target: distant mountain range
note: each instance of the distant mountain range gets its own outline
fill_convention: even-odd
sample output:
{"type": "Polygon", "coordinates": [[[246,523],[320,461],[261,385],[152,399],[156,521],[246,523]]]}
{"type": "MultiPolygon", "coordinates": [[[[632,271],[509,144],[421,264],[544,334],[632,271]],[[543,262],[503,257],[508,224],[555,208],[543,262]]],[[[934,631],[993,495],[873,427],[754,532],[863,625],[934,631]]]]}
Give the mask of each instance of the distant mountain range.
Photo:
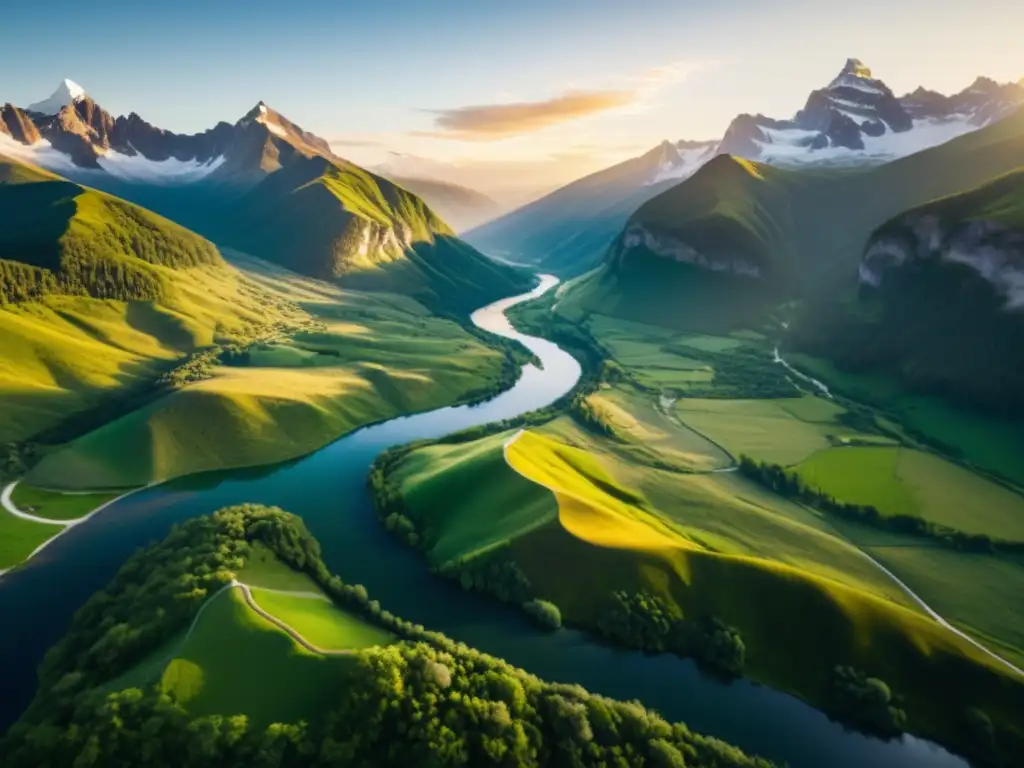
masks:
{"type": "MultiPolygon", "coordinates": [[[[336,156],[327,142],[260,102],[234,123],[222,122],[201,134],[177,134],[154,126],[135,113],[115,118],[96,103],[82,87],[66,79],[49,98],[23,109],[6,103],[0,110],[0,154],[38,166],[149,208],[218,242],[315,277],[340,281],[349,286],[405,292],[440,309],[469,309],[525,286],[528,278],[494,262],[459,240],[451,227],[414,192],[336,156]]],[[[486,206],[469,191],[441,183],[406,180],[465,223],[468,208],[486,206]]]]}
{"type": "Polygon", "coordinates": [[[512,259],[531,262],[569,275],[592,269],[629,216],[639,205],[689,176],[713,158],[724,153],[781,167],[811,167],[877,165],[932,147],[1001,120],[1024,105],[1024,83],[999,84],[982,76],[958,95],[946,96],[921,88],[899,98],[858,59],[849,59],[836,77],[823,88],[811,92],[802,110],[789,120],[746,114],[736,116],[720,140],[665,142],[645,154],[565,186],[538,200],[466,234],[468,240],[481,248],[512,259]]]}

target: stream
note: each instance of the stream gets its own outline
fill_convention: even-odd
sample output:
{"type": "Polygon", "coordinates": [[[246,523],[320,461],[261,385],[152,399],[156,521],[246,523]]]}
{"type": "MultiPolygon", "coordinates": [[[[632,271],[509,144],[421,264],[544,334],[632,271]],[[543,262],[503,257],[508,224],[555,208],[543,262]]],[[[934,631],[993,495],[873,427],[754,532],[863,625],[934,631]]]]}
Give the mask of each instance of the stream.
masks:
{"type": "Polygon", "coordinates": [[[472,322],[487,331],[522,342],[542,362],[542,369],[528,364],[514,387],[484,403],[439,409],[362,428],[299,460],[263,468],[213,472],[172,481],[123,498],[56,540],[28,563],[0,578],[0,667],[3,671],[3,695],[0,699],[0,730],[5,730],[29,703],[36,684],[35,672],[46,650],[62,636],[76,610],[111,579],[121,564],[137,549],[164,537],[173,524],[233,504],[249,502],[278,506],[303,517],[309,530],[320,542],[327,567],[348,583],[361,583],[389,611],[506,660],[552,682],[576,682],[593,692],[621,699],[638,699],[670,720],[683,720],[693,729],[796,768],[861,768],[865,767],[966,768],[967,763],[934,744],[907,735],[887,742],[847,730],[796,698],[744,680],[724,684],[702,675],[693,663],[669,655],[653,656],[607,648],[575,630],[541,631],[519,611],[430,574],[421,555],[392,538],[377,521],[364,482],[373,458],[389,447],[511,417],[548,405],[573,388],[582,371],[576,360],[552,342],[514,331],[504,314],[506,309],[545,293],[559,282],[545,275],[534,292],[498,301],[473,313],[472,322]]]}

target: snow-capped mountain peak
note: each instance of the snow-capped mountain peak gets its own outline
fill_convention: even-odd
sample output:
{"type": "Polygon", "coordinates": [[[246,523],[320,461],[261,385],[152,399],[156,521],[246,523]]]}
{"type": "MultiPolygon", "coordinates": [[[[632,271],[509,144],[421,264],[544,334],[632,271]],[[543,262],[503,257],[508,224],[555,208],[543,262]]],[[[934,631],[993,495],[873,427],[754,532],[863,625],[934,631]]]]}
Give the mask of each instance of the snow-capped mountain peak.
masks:
{"type": "Polygon", "coordinates": [[[86,91],[79,85],[69,79],[64,79],[48,99],[27,106],[27,111],[45,115],[54,115],[67,106],[81,101],[87,97],[86,91]]]}
{"type": "Polygon", "coordinates": [[[1001,84],[982,76],[961,93],[949,96],[921,88],[900,98],[860,60],[851,58],[828,86],[811,92],[804,107],[792,119],[780,120],[758,115],[741,114],[731,123],[717,151],[780,165],[881,163],[939,144],[1004,117],[1024,103],[1024,88],[1014,83],[1001,84]]]}

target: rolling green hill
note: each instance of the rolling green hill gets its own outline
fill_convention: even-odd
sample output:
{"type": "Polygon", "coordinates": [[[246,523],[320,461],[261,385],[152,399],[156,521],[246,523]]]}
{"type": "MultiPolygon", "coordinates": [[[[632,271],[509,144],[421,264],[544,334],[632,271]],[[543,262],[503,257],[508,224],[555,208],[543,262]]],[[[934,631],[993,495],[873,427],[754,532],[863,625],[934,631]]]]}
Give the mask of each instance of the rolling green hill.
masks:
{"type": "Polygon", "coordinates": [[[433,309],[468,312],[488,302],[529,288],[533,281],[526,273],[494,262],[458,239],[421,199],[390,182],[345,162],[318,156],[295,159],[231,205],[218,237],[238,249],[280,264],[298,272],[339,283],[350,288],[396,292],[412,296],[433,309]]]}
{"type": "Polygon", "coordinates": [[[953,744],[968,700],[990,714],[1007,737],[1019,739],[1013,713],[1021,707],[1024,685],[1011,671],[916,609],[884,575],[830,527],[767,496],[756,497],[726,476],[642,472],[616,457],[615,447],[557,421],[512,440],[509,432],[461,445],[437,445],[413,450],[396,468],[394,478],[415,528],[427,537],[419,542],[433,567],[460,577],[464,586],[494,593],[525,591],[518,599],[540,599],[556,605],[565,621],[604,633],[619,594],[641,594],[664,602],[671,618],[696,622],[713,615],[739,630],[745,649],[747,675],[791,692],[827,708],[829,675],[837,663],[871,671],[902,695],[910,729],[953,744]],[[517,574],[517,588],[496,573],[517,574]],[[944,691],[956,691],[957,704],[948,705],[944,691]],[[584,441],[601,453],[571,447],[584,441]]]}
{"type": "Polygon", "coordinates": [[[0,208],[5,212],[0,224],[0,303],[7,304],[48,295],[81,295],[107,299],[157,299],[167,292],[166,277],[156,267],[182,268],[223,264],[217,249],[208,241],[163,218],[111,196],[72,183],[49,173],[0,157],[0,208]]]}
{"type": "Polygon", "coordinates": [[[1024,165],[1024,114],[1023,110],[995,124],[932,149],[872,169],[777,169],[720,157],[686,180],[639,207],[609,251],[604,266],[572,289],[561,306],[566,311],[599,311],[621,317],[677,327],[734,325],[751,319],[772,303],[796,296],[806,299],[810,324],[822,313],[834,312],[837,299],[853,297],[861,254],[872,232],[892,217],[935,198],[957,193],[1024,165]]]}

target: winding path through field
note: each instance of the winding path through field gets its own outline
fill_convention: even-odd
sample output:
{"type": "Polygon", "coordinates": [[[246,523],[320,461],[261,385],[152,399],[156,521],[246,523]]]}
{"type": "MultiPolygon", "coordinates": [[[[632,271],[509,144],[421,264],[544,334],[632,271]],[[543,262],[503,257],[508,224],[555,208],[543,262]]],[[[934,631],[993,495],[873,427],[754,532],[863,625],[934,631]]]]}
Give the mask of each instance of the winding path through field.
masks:
{"type": "MultiPolygon", "coordinates": [[[[258,605],[252,595],[250,586],[235,579],[231,581],[222,587],[207,599],[196,614],[187,632],[176,650],[168,656],[167,662],[171,661],[183,648],[198,624],[200,618],[208,606],[218,597],[230,589],[239,588],[249,608],[260,616],[286,633],[296,642],[311,653],[327,656],[343,656],[355,654],[354,649],[323,649],[311,643],[294,628],[258,605]]],[[[291,591],[257,587],[264,591],[306,599],[315,599],[334,603],[324,594],[307,591],[291,591]]]]}
{"type": "MultiPolygon", "coordinates": [[[[940,615],[907,585],[892,572],[856,545],[854,549],[890,578],[894,583],[930,617],[941,626],[967,642],[983,653],[1024,678],[1024,671],[1006,659],[989,649],[954,626],[940,615]]],[[[508,450],[515,442],[521,438],[525,430],[519,430],[504,443],[503,454],[506,464],[515,472],[530,481],[546,488],[554,494],[565,493],[562,489],[540,482],[518,470],[509,459],[508,450]]]]}

